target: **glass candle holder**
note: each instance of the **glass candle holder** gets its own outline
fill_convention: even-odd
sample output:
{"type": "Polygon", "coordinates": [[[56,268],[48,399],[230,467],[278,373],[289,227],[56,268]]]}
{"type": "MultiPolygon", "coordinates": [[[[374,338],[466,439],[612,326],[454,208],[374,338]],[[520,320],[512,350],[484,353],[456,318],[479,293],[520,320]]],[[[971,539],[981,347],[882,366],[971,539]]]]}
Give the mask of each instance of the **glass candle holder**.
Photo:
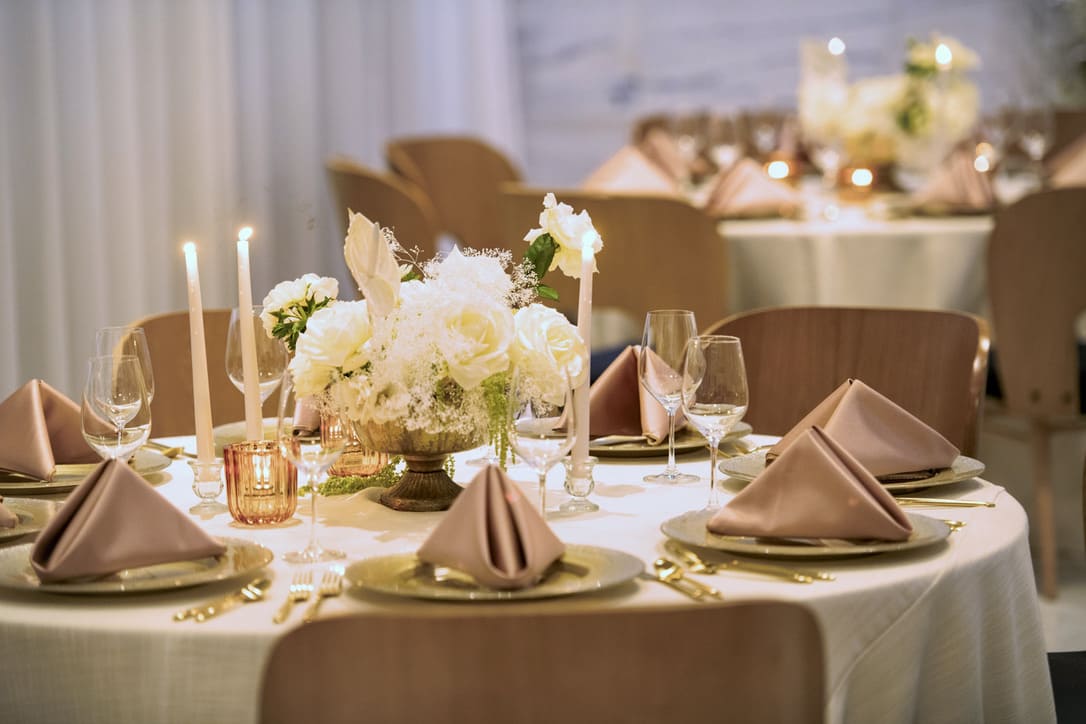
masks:
{"type": "Polygon", "coordinates": [[[390,460],[387,453],[368,450],[361,443],[355,433],[352,425],[337,415],[326,412],[321,416],[321,434],[322,442],[326,443],[330,440],[342,439],[346,440],[343,450],[336,462],[328,469],[328,475],[334,477],[371,476],[386,466],[390,460]]]}
{"type": "Polygon", "coordinates": [[[240,523],[248,525],[259,525],[280,523],[288,519],[294,514],[297,504],[297,471],[282,455],[276,441],[246,441],[227,445],[224,449],[227,497],[228,508],[232,517],[240,523]]]}
{"type": "Polygon", "coordinates": [[[572,461],[572,457],[568,457],[563,460],[566,474],[564,486],[565,490],[571,497],[558,507],[561,513],[576,513],[593,512],[599,510],[599,506],[587,498],[594,490],[593,468],[598,462],[598,458],[594,456],[588,456],[582,466],[575,466],[572,461]]]}
{"type": "Polygon", "coordinates": [[[210,461],[190,460],[188,462],[193,472],[192,491],[202,501],[190,509],[190,513],[203,514],[212,514],[220,512],[227,508],[215,499],[223,492],[223,470],[224,462],[220,457],[210,461]]]}

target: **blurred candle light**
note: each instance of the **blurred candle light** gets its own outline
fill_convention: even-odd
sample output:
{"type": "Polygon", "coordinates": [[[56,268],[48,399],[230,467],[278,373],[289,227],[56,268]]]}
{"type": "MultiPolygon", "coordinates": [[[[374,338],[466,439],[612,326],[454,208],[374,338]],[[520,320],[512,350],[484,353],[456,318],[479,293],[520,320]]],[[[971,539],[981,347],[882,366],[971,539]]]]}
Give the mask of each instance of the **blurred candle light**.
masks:
{"type": "Polygon", "coordinates": [[[871,186],[874,180],[874,174],[870,169],[864,168],[856,168],[852,170],[850,178],[852,184],[859,188],[867,188],[871,186]]]}
{"type": "Polygon", "coordinates": [[[937,44],[935,51],[935,59],[937,67],[941,70],[948,70],[953,60],[953,54],[950,48],[944,43],[937,44]]]}
{"type": "Polygon", "coordinates": [[[787,161],[777,160],[767,164],[766,169],[767,175],[771,178],[780,180],[787,178],[790,174],[790,167],[787,161]]]}
{"type": "MultiPolygon", "coordinates": [[[[586,233],[582,241],[582,261],[577,318],[578,331],[584,343],[589,355],[591,355],[591,323],[593,275],[595,271],[594,257],[597,234],[592,231],[586,233]]],[[[582,471],[588,459],[589,447],[589,381],[587,377],[574,391],[575,435],[574,447],[571,456],[574,470],[582,471]]]]}
{"type": "Polygon", "coordinates": [[[846,46],[844,42],[840,37],[835,36],[829,40],[827,44],[827,48],[831,55],[838,56],[842,55],[846,51],[846,46]]]}

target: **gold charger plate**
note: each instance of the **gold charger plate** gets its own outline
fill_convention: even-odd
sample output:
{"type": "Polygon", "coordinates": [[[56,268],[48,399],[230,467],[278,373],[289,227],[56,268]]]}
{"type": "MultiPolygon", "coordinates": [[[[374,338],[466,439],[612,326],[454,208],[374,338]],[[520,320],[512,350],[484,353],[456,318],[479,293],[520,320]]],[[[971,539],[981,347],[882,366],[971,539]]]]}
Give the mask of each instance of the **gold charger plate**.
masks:
{"type": "MultiPolygon", "coordinates": [[[[0,471],[0,495],[21,495],[48,494],[69,492],[87,477],[100,463],[85,463],[83,464],[62,464],[56,466],[57,470],[53,480],[45,481],[7,471],[0,471]]],[[[139,448],[130,463],[134,470],[144,476],[166,469],[172,461],[160,452],[146,448],[139,448]]]]}
{"type": "MultiPolygon", "coordinates": [[[[589,444],[590,454],[599,457],[657,457],[668,456],[668,447],[666,440],[658,445],[652,445],[642,439],[608,445],[589,444]]],[[[675,449],[677,455],[707,448],[707,440],[696,430],[686,428],[676,432],[675,449]]],[[[741,421],[721,440],[721,445],[738,440],[754,432],[750,424],[741,421]]]]}
{"type": "Polygon", "coordinates": [[[705,527],[715,510],[690,511],[661,523],[661,531],[667,536],[685,544],[737,554],[766,557],[799,558],[839,558],[911,550],[936,544],[949,537],[950,529],[943,521],[916,514],[907,514],[914,530],[908,540],[895,542],[867,540],[811,539],[790,539],[716,535],[705,527]]]}
{"type": "Polygon", "coordinates": [[[18,517],[18,523],[12,528],[0,527],[0,541],[10,540],[40,531],[56,511],[59,504],[53,501],[22,498],[5,497],[2,502],[3,506],[18,517]]]}
{"type": "MultiPolygon", "coordinates": [[[[940,471],[930,477],[901,482],[883,483],[883,488],[893,493],[902,493],[914,490],[962,482],[980,476],[985,470],[985,465],[980,461],[964,456],[958,456],[951,467],[940,471]]],[[[766,468],[765,458],[767,450],[760,450],[748,454],[725,460],[718,465],[719,471],[735,479],[751,481],[766,468]]]]}
{"type": "Polygon", "coordinates": [[[39,580],[30,563],[31,543],[0,549],[0,588],[69,594],[114,595],[168,590],[230,580],[246,576],[268,565],[274,557],[270,550],[253,542],[231,538],[220,538],[228,549],[223,555],[154,565],[123,570],[102,578],[92,580],[44,583],[39,580]]]}
{"type": "Polygon", "coordinates": [[[497,601],[537,599],[596,592],[635,579],[644,569],[642,562],[632,555],[603,547],[569,544],[562,559],[550,569],[541,582],[528,588],[512,590],[496,590],[479,585],[468,575],[453,569],[433,566],[420,562],[414,553],[403,553],[365,559],[352,564],[345,570],[345,577],[353,586],[389,595],[438,600],[465,601],[497,601]]]}

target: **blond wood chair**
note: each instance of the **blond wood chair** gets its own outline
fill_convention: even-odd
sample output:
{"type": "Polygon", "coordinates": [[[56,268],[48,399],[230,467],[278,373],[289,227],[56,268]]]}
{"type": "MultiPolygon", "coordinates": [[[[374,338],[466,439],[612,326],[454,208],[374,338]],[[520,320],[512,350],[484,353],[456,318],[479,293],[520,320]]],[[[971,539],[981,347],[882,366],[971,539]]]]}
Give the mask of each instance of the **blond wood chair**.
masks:
{"type": "MultiPolygon", "coordinates": [[[[177,311],[148,316],[132,323],[132,326],[142,326],[145,331],[155,379],[155,394],[152,403],[152,434],[156,436],[193,435],[195,431],[189,325],[188,311],[177,311]]],[[[213,424],[218,425],[244,419],[244,398],[227,376],[225,365],[225,352],[231,309],[204,309],[205,341],[212,408],[213,424]]],[[[273,393],[266,402],[263,412],[265,416],[274,415],[277,396],[273,393]]]]}
{"type": "Polygon", "coordinates": [[[417,185],[429,198],[435,208],[440,229],[455,236],[462,244],[476,248],[506,247],[509,241],[503,240],[498,211],[498,191],[502,183],[519,181],[522,175],[505,155],[480,139],[464,136],[429,136],[393,139],[386,145],[386,160],[393,171],[417,185]]]}
{"type": "Polygon", "coordinates": [[[260,721],[269,724],[304,721],[405,723],[410,722],[548,722],[577,723],[722,721],[796,724],[823,721],[824,669],[821,636],[813,613],[796,603],[751,601],[731,605],[553,613],[521,613],[509,610],[351,616],[321,620],[290,631],[273,649],[264,673],[260,721]]]}
{"type": "Polygon", "coordinates": [[[745,312],[724,319],[706,328],[705,333],[734,335],[741,339],[748,378],[750,406],[745,418],[759,433],[783,435],[847,378],[859,378],[940,432],[967,455],[975,451],[979,405],[983,395],[989,346],[986,322],[979,317],[959,312],[878,308],[782,307],[745,312]]]}
{"type": "Polygon", "coordinates": [[[436,214],[431,203],[424,193],[412,183],[395,176],[378,172],[346,157],[335,157],[326,161],[326,168],[331,185],[338,219],[345,234],[348,223],[348,210],[361,213],[382,226],[391,228],[400,244],[406,249],[419,248],[419,260],[429,260],[437,250],[438,225],[436,214]]]}
{"type": "MultiPolygon", "coordinates": [[[[1056,596],[1058,586],[1057,551],[1049,440],[1054,431],[1086,427],[1080,404],[1078,348],[1074,330],[1076,318],[1086,307],[1086,188],[1069,188],[1036,193],[997,213],[988,248],[988,283],[997,356],[996,368],[1003,394],[1002,404],[991,411],[1028,419],[1032,459],[1035,526],[1041,560],[1041,591],[1047,596],[1056,596]]],[[[993,424],[993,433],[1009,432],[993,424]]]]}
{"type": "MultiPolygon", "coordinates": [[[[691,309],[702,323],[718,318],[726,312],[728,300],[728,267],[726,242],[718,235],[714,221],[700,210],[680,199],[662,196],[623,194],[610,195],[596,192],[561,190],[555,192],[558,201],[568,203],[576,212],[587,209],[604,243],[604,249],[597,259],[598,272],[593,281],[593,300],[595,307],[617,307],[641,323],[649,310],[667,308],[691,309]]],[[[521,240],[527,231],[538,226],[545,190],[506,185],[501,193],[502,215],[506,238],[515,239],[515,253],[520,256],[528,245],[521,240]]],[[[567,312],[576,311],[578,280],[567,277],[558,269],[547,274],[545,281],[560,292],[559,308],[567,312]]]]}

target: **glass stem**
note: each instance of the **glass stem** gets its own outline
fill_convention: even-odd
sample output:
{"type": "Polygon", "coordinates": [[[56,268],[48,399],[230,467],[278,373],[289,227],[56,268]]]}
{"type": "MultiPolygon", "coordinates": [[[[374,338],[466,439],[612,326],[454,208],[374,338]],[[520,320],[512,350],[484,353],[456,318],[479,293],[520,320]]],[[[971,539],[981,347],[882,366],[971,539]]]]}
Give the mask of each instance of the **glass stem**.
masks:
{"type": "Polygon", "coordinates": [[[544,472],[539,474],[539,497],[540,513],[545,519],[546,505],[546,472],[544,472]]]}
{"type": "Polygon", "coordinates": [[[678,472],[675,457],[675,439],[676,417],[675,410],[668,410],[669,422],[668,449],[668,460],[665,475],[672,478],[678,475],[678,472]]]}
{"type": "Polygon", "coordinates": [[[718,446],[721,438],[710,439],[710,459],[709,494],[707,508],[714,509],[720,507],[718,494],[715,482],[716,478],[718,446]]]}
{"type": "Polygon", "coordinates": [[[311,488],[311,519],[309,548],[314,551],[319,548],[316,531],[317,515],[317,505],[318,493],[317,488],[319,476],[311,469],[307,471],[307,481],[311,488]]]}

